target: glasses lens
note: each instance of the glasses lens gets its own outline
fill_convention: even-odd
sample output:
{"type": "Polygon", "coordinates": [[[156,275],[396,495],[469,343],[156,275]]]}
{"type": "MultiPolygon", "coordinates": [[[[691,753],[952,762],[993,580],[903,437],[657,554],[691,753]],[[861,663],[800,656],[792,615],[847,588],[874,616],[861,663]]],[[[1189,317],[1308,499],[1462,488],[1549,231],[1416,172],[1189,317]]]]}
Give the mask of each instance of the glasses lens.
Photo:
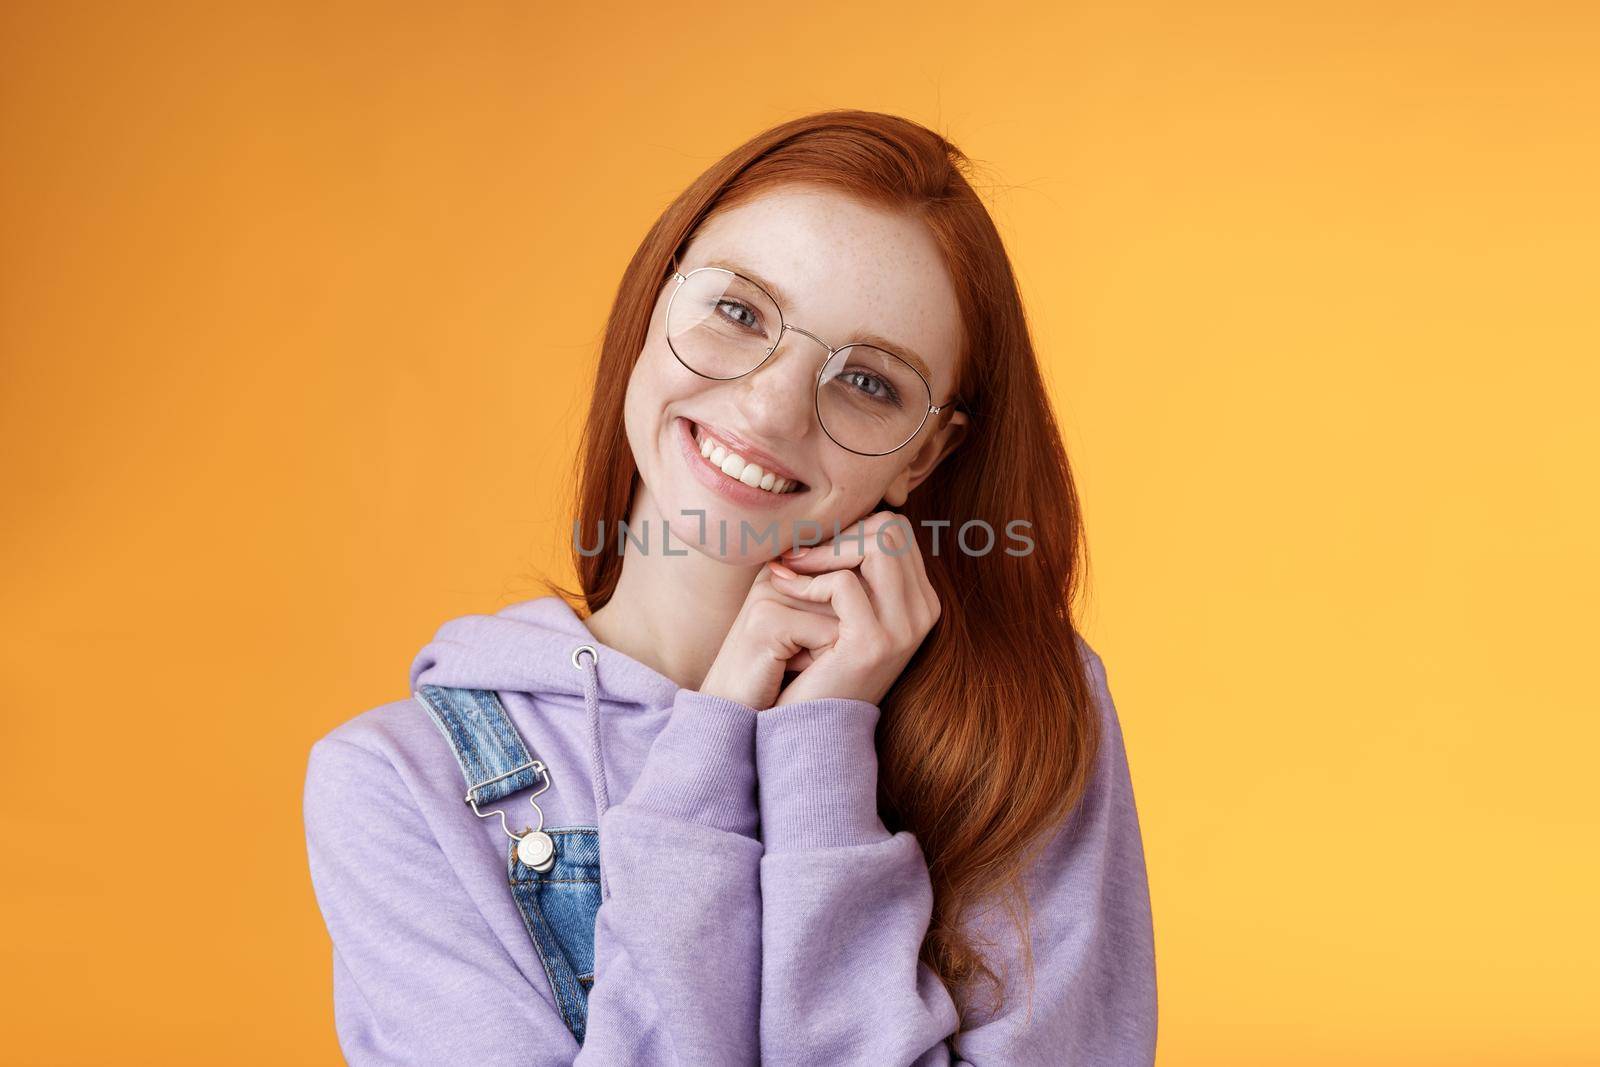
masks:
{"type": "Polygon", "coordinates": [[[782,330],[779,309],[760,287],[734,273],[718,268],[701,268],[690,272],[671,297],[666,319],[667,340],[673,352],[689,369],[710,378],[734,378],[757,367],[774,348],[782,330]]]}
{"type": "Polygon", "coordinates": [[[836,442],[854,451],[871,454],[886,454],[904,444],[922,425],[932,401],[925,381],[915,369],[893,354],[870,345],[850,345],[836,352],[826,365],[819,384],[818,409],[822,426],[836,442]]]}

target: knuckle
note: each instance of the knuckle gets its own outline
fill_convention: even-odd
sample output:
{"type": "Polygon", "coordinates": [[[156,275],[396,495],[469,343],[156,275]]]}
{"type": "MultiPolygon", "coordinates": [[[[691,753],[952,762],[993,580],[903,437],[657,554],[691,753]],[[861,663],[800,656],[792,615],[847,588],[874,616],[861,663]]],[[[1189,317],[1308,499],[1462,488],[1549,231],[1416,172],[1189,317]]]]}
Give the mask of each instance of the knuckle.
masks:
{"type": "Polygon", "coordinates": [[[784,607],[777,600],[770,598],[762,598],[752,605],[750,612],[750,622],[753,627],[763,631],[774,629],[784,614],[784,607]]]}

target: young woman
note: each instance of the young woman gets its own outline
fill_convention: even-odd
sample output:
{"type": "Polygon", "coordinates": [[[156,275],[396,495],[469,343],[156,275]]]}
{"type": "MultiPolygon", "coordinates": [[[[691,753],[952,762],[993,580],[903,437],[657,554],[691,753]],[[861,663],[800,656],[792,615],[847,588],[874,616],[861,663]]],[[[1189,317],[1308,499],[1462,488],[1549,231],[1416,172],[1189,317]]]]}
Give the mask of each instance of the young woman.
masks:
{"type": "Polygon", "coordinates": [[[1120,730],[1100,660],[1076,633],[1069,610],[1081,569],[1078,505],[1003,243],[964,175],[967,158],[933,131],[892,115],[839,110],[788,121],[712,165],[657,220],[627,267],[610,317],[580,455],[575,554],[581,588],[446,622],[410,666],[412,696],[348,720],[312,746],[304,801],[311,875],[334,945],[335,1023],[352,1064],[1152,1064],[1157,1026],[1152,926],[1140,832],[1120,730]]]}

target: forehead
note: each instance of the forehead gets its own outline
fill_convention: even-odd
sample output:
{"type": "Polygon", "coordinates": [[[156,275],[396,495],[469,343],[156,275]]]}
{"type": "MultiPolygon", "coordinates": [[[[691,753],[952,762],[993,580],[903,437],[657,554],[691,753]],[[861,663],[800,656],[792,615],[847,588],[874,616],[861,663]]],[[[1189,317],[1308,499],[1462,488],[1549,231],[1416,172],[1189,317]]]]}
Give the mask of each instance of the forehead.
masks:
{"type": "Polygon", "coordinates": [[[685,251],[682,267],[723,266],[749,274],[768,288],[781,305],[785,321],[811,331],[836,347],[874,335],[892,348],[918,357],[926,364],[936,400],[947,396],[953,384],[961,327],[954,286],[932,234],[922,222],[902,212],[891,211],[821,187],[787,185],[717,212],[702,227],[685,251]]]}

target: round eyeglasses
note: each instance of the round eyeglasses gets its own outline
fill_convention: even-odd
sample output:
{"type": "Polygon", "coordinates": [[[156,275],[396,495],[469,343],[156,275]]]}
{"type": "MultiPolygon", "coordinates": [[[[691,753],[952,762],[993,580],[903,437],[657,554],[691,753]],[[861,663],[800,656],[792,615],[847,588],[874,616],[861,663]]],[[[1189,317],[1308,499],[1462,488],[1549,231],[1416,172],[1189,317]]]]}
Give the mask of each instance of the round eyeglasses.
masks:
{"type": "Polygon", "coordinates": [[[859,455],[878,456],[894,453],[914,438],[928,419],[956,402],[934,405],[926,377],[903,358],[879,346],[856,342],[836,349],[808,331],[785,321],[776,299],[759,283],[731,269],[708,266],[681,273],[674,269],[668,279],[677,281],[666,310],[666,337],[672,353],[687,370],[711,380],[730,380],[753,372],[772,356],[787,331],[794,331],[818,343],[829,352],[816,378],[815,409],[821,429],[839,446],[859,455]]]}

